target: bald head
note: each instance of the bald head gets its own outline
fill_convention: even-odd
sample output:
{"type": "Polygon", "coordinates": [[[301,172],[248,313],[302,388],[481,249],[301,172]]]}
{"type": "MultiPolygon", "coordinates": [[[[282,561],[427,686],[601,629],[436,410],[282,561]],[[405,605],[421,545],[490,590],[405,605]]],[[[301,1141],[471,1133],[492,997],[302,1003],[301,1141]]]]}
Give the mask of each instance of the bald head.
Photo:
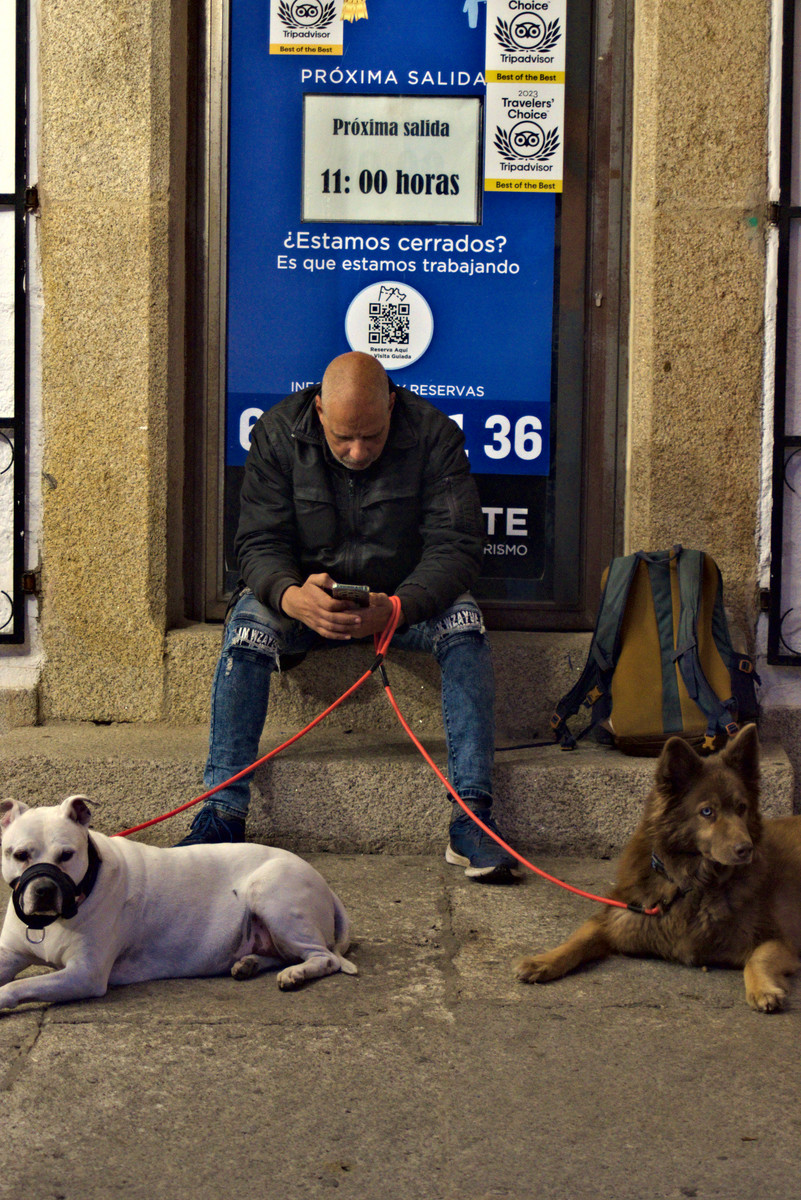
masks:
{"type": "Polygon", "coordinates": [[[389,395],[389,382],[385,369],[377,359],[366,353],[355,351],[343,354],[332,360],[324,373],[321,390],[324,407],[331,400],[348,397],[361,396],[382,397],[388,401],[389,395]]]}
{"type": "Polygon", "coordinates": [[[363,470],[377,460],[384,448],[389,433],[390,421],[395,395],[390,391],[388,378],[382,365],[372,356],[359,352],[350,352],[334,359],[325,370],[320,393],[314,401],[328,446],[336,460],[350,470],[363,470]]]}

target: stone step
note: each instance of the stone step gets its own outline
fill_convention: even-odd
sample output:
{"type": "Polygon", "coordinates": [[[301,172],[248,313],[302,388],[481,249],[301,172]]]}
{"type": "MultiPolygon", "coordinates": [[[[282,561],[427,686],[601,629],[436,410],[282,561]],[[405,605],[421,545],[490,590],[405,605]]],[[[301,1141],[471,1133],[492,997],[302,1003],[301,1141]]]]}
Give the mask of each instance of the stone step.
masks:
{"type": "MultiPolygon", "coordinates": [[[[251,839],[285,846],[298,851],[426,853],[442,851],[451,805],[444,788],[402,731],[326,728],[325,723],[256,771],[248,830],[251,839]]],[[[94,825],[106,834],[121,831],[190,801],[199,794],[207,741],[207,727],[158,724],[97,726],[89,723],[56,723],[10,731],[0,742],[0,761],[4,776],[3,793],[33,805],[57,803],[69,794],[83,793],[96,802],[94,825]]],[[[503,749],[511,743],[500,739],[495,772],[496,817],[503,832],[521,852],[609,857],[616,855],[634,830],[653,777],[654,759],[629,758],[610,748],[584,745],[567,754],[556,747],[503,749]]],[[[792,813],[793,773],[786,755],[779,745],[763,746],[763,810],[768,817],[792,813]]],[[[155,844],[168,845],[179,839],[192,816],[192,811],[152,827],[138,836],[155,844]]],[[[297,730],[271,726],[264,732],[263,755],[297,730]]],[[[422,740],[436,764],[445,767],[444,739],[426,735],[422,740]]]]}
{"type": "MultiPolygon", "coordinates": [[[[546,736],[553,706],[575,681],[585,663],[591,639],[590,633],[516,633],[492,631],[490,635],[496,678],[496,722],[501,735],[524,741],[546,736]]],[[[312,653],[301,665],[272,678],[269,719],[274,725],[295,729],[305,726],[362,675],[374,660],[372,642],[312,653]]],[[[164,719],[177,724],[205,723],[208,719],[210,686],[220,647],[220,626],[196,625],[171,631],[167,638],[167,695],[164,719]]],[[[437,735],[441,732],[439,668],[429,655],[390,650],[386,663],[391,686],[403,713],[414,730],[437,735]]],[[[384,696],[383,687],[371,679],[326,720],[330,727],[382,729],[393,733],[397,722],[384,696]]]]}

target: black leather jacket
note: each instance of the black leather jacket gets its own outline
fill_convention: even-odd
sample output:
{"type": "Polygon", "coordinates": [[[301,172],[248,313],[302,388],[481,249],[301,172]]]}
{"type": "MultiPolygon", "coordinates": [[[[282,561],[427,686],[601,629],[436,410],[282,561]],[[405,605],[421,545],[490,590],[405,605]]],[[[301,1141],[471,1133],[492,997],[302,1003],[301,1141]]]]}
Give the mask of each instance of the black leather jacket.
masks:
{"type": "Polygon", "coordinates": [[[314,406],[318,384],[291,395],[264,414],[254,426],[242,490],[236,551],[242,578],[262,603],[277,611],[285,588],[302,584],[310,574],[327,571],[336,582],[367,584],[371,590],[400,596],[406,621],[411,624],[434,616],[475,585],[483,560],[483,522],[478,494],[463,447],[463,434],[452,420],[407,389],[392,387],[396,394],[387,442],[378,460],[362,472],[348,471],[331,456],[314,406]]]}

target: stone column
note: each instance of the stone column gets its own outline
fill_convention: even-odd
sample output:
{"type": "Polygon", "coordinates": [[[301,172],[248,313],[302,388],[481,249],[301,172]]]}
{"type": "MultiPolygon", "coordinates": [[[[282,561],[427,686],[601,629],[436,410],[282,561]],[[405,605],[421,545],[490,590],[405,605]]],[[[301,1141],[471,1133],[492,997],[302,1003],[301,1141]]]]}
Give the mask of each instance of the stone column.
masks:
{"type": "Polygon", "coordinates": [[[42,714],[50,719],[147,720],[162,716],[164,639],[167,617],[168,499],[179,491],[182,454],[184,179],[187,17],[185,0],[47,0],[41,6],[41,252],[44,298],[43,356],[44,480],[42,623],[47,659],[43,681],[42,714]]]}
{"type": "Polygon", "coordinates": [[[767,0],[709,3],[686,0],[638,0],[635,17],[635,84],[632,204],[631,357],[626,538],[627,550],[664,548],[675,542],[710,551],[723,571],[727,601],[750,628],[758,567],[755,534],[759,489],[767,175],[767,123],[770,11],[767,0]]]}

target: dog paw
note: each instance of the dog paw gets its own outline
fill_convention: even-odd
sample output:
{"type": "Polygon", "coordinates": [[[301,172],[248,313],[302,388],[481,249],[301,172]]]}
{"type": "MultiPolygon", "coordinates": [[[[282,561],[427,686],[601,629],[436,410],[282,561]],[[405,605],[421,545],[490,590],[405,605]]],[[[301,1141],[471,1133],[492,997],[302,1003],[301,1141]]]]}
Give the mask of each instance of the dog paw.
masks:
{"type": "Polygon", "coordinates": [[[559,977],[561,972],[554,969],[553,965],[545,955],[540,956],[529,956],[519,959],[515,964],[515,975],[518,981],[525,983],[539,983],[546,982],[559,977]]]}
{"type": "Polygon", "coordinates": [[[278,985],[281,990],[290,990],[295,989],[301,986],[305,979],[304,973],[302,969],[302,963],[282,969],[276,976],[278,985]]]}
{"type": "Polygon", "coordinates": [[[784,1007],[784,1003],[787,997],[787,990],[777,985],[763,987],[758,991],[748,992],[747,999],[749,1006],[755,1011],[767,1013],[779,1011],[784,1007]]]}
{"type": "Polygon", "coordinates": [[[247,980],[252,978],[258,973],[260,966],[258,957],[254,955],[248,955],[237,961],[231,969],[231,976],[237,980],[247,980]]]}

